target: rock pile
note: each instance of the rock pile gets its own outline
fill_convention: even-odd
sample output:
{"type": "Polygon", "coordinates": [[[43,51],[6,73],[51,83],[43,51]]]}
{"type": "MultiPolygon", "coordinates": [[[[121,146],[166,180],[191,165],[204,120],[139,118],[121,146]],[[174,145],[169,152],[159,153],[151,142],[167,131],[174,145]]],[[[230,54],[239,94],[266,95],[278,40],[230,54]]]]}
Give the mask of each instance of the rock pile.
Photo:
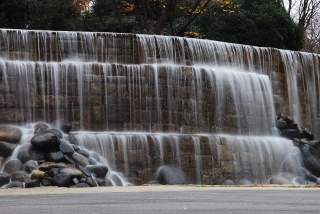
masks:
{"type": "Polygon", "coordinates": [[[112,186],[112,182],[105,178],[109,170],[106,166],[100,163],[100,158],[98,154],[75,145],[76,139],[74,135],[70,133],[71,127],[69,124],[63,121],[57,121],[53,124],[59,129],[50,129],[48,125],[40,123],[35,126],[34,135],[30,141],[21,145],[17,144],[21,138],[22,134],[21,130],[15,127],[9,126],[4,126],[0,127],[0,152],[1,160],[5,160],[0,175],[0,186],[9,188],[16,187],[23,187],[27,188],[43,186],[74,187],[112,186]],[[16,149],[16,159],[11,159],[12,153],[16,149]]]}

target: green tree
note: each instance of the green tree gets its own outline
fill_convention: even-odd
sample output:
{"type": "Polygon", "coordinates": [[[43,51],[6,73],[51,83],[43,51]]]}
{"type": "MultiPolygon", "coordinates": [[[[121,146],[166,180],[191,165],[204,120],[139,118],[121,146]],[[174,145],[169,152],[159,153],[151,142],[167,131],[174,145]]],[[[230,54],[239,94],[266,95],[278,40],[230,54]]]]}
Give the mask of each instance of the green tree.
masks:
{"type": "Polygon", "coordinates": [[[28,15],[27,10],[28,12],[28,6],[25,0],[1,0],[0,3],[0,28],[5,28],[22,29],[26,28],[26,26],[28,15]]]}
{"type": "Polygon", "coordinates": [[[251,45],[296,50],[301,50],[303,43],[303,34],[301,30],[290,17],[286,10],[282,6],[280,1],[276,0],[246,0],[238,2],[240,6],[232,13],[217,12],[217,7],[211,7],[210,10],[214,13],[209,13],[205,16],[203,16],[197,21],[196,25],[206,34],[208,39],[251,45]]]}

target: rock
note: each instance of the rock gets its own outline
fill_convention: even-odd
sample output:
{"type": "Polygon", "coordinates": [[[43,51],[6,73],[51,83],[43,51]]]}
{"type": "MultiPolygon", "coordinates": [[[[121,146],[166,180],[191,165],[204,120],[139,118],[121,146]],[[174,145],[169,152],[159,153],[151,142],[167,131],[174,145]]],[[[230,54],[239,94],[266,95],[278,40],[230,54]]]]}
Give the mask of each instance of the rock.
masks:
{"type": "Polygon", "coordinates": [[[294,180],[295,177],[296,176],[291,173],[287,172],[284,172],[280,174],[280,176],[285,178],[289,180],[290,181],[294,180]]]}
{"type": "Polygon", "coordinates": [[[73,178],[72,180],[75,185],[79,184],[79,180],[77,178],[73,178]]]}
{"type": "Polygon", "coordinates": [[[161,166],[157,171],[157,176],[156,176],[159,183],[163,185],[170,184],[170,185],[177,184],[188,184],[185,173],[180,169],[170,166],[161,166]]]}
{"type": "Polygon", "coordinates": [[[237,184],[239,185],[248,186],[252,186],[252,183],[250,181],[243,179],[244,180],[240,180],[237,184]]]}
{"type": "Polygon", "coordinates": [[[80,149],[81,148],[77,145],[73,144],[71,144],[73,148],[75,151],[79,151],[80,149]]]}
{"type": "Polygon", "coordinates": [[[296,177],[293,179],[293,183],[295,183],[301,185],[305,184],[306,183],[305,179],[304,179],[301,177],[296,177]]]}
{"type": "Polygon", "coordinates": [[[81,149],[76,152],[86,157],[87,159],[90,155],[91,154],[87,151],[83,149],[81,149]]]}
{"type": "Polygon", "coordinates": [[[300,150],[302,154],[303,161],[306,168],[308,170],[314,175],[317,177],[320,177],[320,152],[319,152],[315,149],[307,144],[304,144],[300,146],[300,150]]]}
{"type": "Polygon", "coordinates": [[[101,162],[100,156],[95,152],[90,152],[90,157],[91,157],[97,161],[97,162],[101,162]]]}
{"type": "Polygon", "coordinates": [[[0,129],[0,141],[3,141],[11,143],[16,143],[21,140],[22,135],[22,131],[18,128],[11,126],[1,126],[0,129]]]}
{"type": "Polygon", "coordinates": [[[40,187],[40,181],[36,179],[32,179],[34,180],[27,180],[25,183],[25,188],[29,188],[40,187]]]}
{"type": "Polygon", "coordinates": [[[69,174],[62,173],[60,174],[59,174],[54,177],[53,178],[53,183],[55,186],[62,187],[69,187],[71,183],[71,178],[69,174]]]}
{"type": "Polygon", "coordinates": [[[26,143],[22,145],[19,149],[17,154],[17,158],[23,163],[25,163],[30,160],[32,159],[32,145],[30,143],[26,143]]]}
{"type": "Polygon", "coordinates": [[[279,176],[275,176],[271,178],[269,182],[270,184],[279,185],[287,185],[292,184],[291,181],[286,178],[279,176]]]}
{"type": "Polygon", "coordinates": [[[17,145],[12,143],[8,143],[6,142],[0,141],[0,156],[1,156],[5,158],[10,157],[15,149],[17,148],[17,145]]]}
{"type": "Polygon", "coordinates": [[[65,133],[70,133],[71,129],[72,129],[72,125],[63,120],[57,120],[53,122],[52,125],[60,130],[65,133]]]}
{"type": "Polygon", "coordinates": [[[59,149],[63,154],[68,155],[72,155],[74,152],[74,150],[72,146],[67,143],[67,141],[63,140],[61,140],[61,142],[59,146],[59,149]]]}
{"type": "Polygon", "coordinates": [[[56,129],[47,129],[47,131],[49,131],[55,134],[61,139],[63,139],[63,134],[60,130],[56,129]]]}
{"type": "Polygon", "coordinates": [[[300,138],[300,135],[298,130],[294,129],[287,129],[282,131],[281,132],[281,136],[286,138],[290,140],[293,140],[295,138],[300,138]]]}
{"type": "Polygon", "coordinates": [[[301,127],[302,132],[305,138],[307,138],[309,140],[314,140],[314,136],[311,132],[311,130],[310,132],[307,128],[301,127]]]}
{"type": "Polygon", "coordinates": [[[68,136],[68,141],[69,139],[70,144],[77,144],[77,140],[75,136],[76,135],[74,135],[70,133],[68,136]]]}
{"type": "Polygon", "coordinates": [[[46,174],[52,178],[59,174],[60,172],[60,168],[51,168],[49,171],[48,170],[46,174]]]}
{"type": "Polygon", "coordinates": [[[293,122],[289,124],[288,127],[289,129],[293,129],[298,130],[298,125],[294,122],[293,122]]]}
{"type": "Polygon", "coordinates": [[[3,172],[4,173],[0,173],[0,187],[4,185],[9,183],[10,181],[10,174],[3,172]]]}
{"type": "Polygon", "coordinates": [[[64,160],[64,156],[62,152],[60,151],[58,152],[53,152],[48,154],[47,156],[47,160],[49,161],[56,162],[60,162],[64,160]]]}
{"type": "Polygon", "coordinates": [[[89,187],[91,186],[85,183],[79,183],[77,184],[76,184],[72,186],[69,187],[71,188],[78,188],[89,187]]]}
{"type": "Polygon", "coordinates": [[[34,134],[36,134],[40,132],[41,131],[48,129],[50,127],[46,124],[44,123],[37,123],[34,128],[35,130],[34,129],[34,134]]]}
{"type": "Polygon", "coordinates": [[[60,140],[58,136],[52,132],[47,130],[45,130],[40,132],[31,139],[31,144],[37,149],[43,152],[47,152],[51,150],[59,148],[60,142],[60,140]]]}
{"type": "Polygon", "coordinates": [[[88,160],[90,165],[97,165],[98,163],[96,160],[91,157],[89,157],[88,160]]]}
{"type": "Polygon", "coordinates": [[[283,130],[288,129],[287,123],[281,118],[278,120],[276,120],[276,129],[277,127],[280,131],[283,130]]]}
{"type": "Polygon", "coordinates": [[[86,177],[92,177],[91,173],[85,168],[80,165],[77,165],[77,168],[83,172],[86,177]]]}
{"type": "Polygon", "coordinates": [[[108,170],[107,166],[103,165],[90,165],[86,167],[87,170],[92,173],[96,175],[96,177],[103,178],[105,178],[106,174],[107,174],[108,170]]]}
{"type": "Polygon", "coordinates": [[[52,178],[45,176],[47,177],[44,177],[41,181],[41,185],[44,186],[51,186],[52,184],[52,178]]]}
{"type": "Polygon", "coordinates": [[[89,163],[88,159],[84,156],[76,152],[72,154],[71,157],[74,161],[82,166],[87,167],[85,166],[89,165],[89,163]]]}
{"type": "Polygon", "coordinates": [[[32,173],[32,171],[36,170],[38,168],[38,164],[37,162],[33,160],[30,160],[28,161],[24,164],[23,169],[25,171],[28,173],[32,173]]]}
{"type": "Polygon", "coordinates": [[[225,180],[219,184],[222,185],[227,185],[228,186],[235,185],[235,182],[231,180],[227,179],[225,180]]]}
{"type": "Polygon", "coordinates": [[[38,170],[34,170],[31,175],[30,178],[33,179],[37,179],[41,180],[45,177],[46,173],[43,171],[38,170]]]}
{"type": "Polygon", "coordinates": [[[6,162],[4,166],[4,170],[3,171],[10,174],[16,171],[20,171],[23,170],[23,165],[21,161],[16,159],[12,160],[10,160],[6,162]]]}
{"type": "Polygon", "coordinates": [[[87,177],[87,182],[86,182],[89,186],[93,187],[97,187],[98,186],[96,182],[93,178],[89,177],[87,177]]]}
{"type": "Polygon", "coordinates": [[[16,181],[25,182],[28,178],[29,177],[28,173],[27,173],[24,171],[17,171],[12,173],[11,173],[10,177],[11,181],[16,181]]]}
{"type": "Polygon", "coordinates": [[[61,173],[69,174],[71,178],[81,178],[83,174],[83,172],[78,169],[69,167],[65,167],[67,168],[63,168],[60,170],[60,174],[61,173]]]}
{"type": "Polygon", "coordinates": [[[15,182],[12,182],[5,187],[7,188],[24,188],[24,187],[23,183],[18,181],[13,181],[15,182]]]}
{"type": "Polygon", "coordinates": [[[50,170],[52,168],[63,168],[68,166],[64,163],[47,162],[46,162],[42,163],[38,168],[39,170],[46,171],[50,170]]]}
{"type": "Polygon", "coordinates": [[[112,182],[108,179],[96,178],[96,183],[97,181],[98,186],[112,186],[112,182]]]}
{"type": "Polygon", "coordinates": [[[277,117],[277,120],[283,119],[283,120],[288,117],[284,114],[283,113],[279,113],[277,117]]]}

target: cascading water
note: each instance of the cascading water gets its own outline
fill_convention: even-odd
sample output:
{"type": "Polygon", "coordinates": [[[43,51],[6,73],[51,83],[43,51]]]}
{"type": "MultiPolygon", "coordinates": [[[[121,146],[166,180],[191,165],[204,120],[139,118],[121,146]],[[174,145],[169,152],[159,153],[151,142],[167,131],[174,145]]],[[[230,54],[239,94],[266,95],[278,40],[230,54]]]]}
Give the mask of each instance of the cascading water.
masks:
{"type": "Polygon", "coordinates": [[[47,122],[62,119],[72,123],[78,144],[96,152],[102,157],[109,169],[109,177],[114,185],[128,185],[130,180],[134,183],[146,183],[161,165],[172,165],[185,171],[190,183],[213,184],[225,179],[229,179],[267,182],[270,177],[284,170],[294,173],[301,163],[293,158],[288,158],[294,147],[291,141],[276,137],[271,137],[277,111],[285,111],[290,109],[290,113],[300,125],[309,125],[312,131],[317,125],[313,115],[318,115],[319,107],[312,105],[304,112],[298,112],[301,107],[299,92],[299,74],[306,84],[308,104],[319,100],[314,90],[318,88],[318,82],[310,80],[319,78],[318,56],[305,54],[299,55],[293,52],[210,41],[172,37],[102,33],[7,30],[3,29],[0,35],[0,62],[1,84],[0,107],[2,123],[18,125],[40,121],[47,122]],[[286,74],[288,91],[275,87],[281,84],[283,71],[276,71],[282,62],[286,74]],[[300,119],[302,114],[312,115],[308,122],[300,119]],[[289,100],[273,100],[287,93],[289,100]]]}

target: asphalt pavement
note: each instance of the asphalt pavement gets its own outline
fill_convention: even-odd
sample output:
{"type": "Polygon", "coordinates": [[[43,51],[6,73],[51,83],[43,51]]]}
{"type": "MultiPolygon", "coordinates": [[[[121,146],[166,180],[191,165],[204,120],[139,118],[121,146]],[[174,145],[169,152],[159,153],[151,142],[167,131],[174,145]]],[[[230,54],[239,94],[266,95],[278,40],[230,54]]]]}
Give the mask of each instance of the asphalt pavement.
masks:
{"type": "Polygon", "coordinates": [[[44,213],[48,214],[55,213],[59,214],[70,213],[78,214],[82,213],[179,213],[183,214],[192,213],[200,214],[205,213],[302,213],[320,213],[320,189],[307,189],[281,188],[283,189],[240,188],[236,189],[220,188],[205,189],[197,188],[193,190],[187,189],[180,191],[170,190],[160,191],[156,189],[153,192],[151,187],[150,191],[136,189],[133,191],[104,191],[95,192],[83,190],[76,192],[51,193],[49,188],[47,193],[35,194],[17,194],[9,195],[0,193],[0,213],[8,214],[19,213],[44,213]]]}

